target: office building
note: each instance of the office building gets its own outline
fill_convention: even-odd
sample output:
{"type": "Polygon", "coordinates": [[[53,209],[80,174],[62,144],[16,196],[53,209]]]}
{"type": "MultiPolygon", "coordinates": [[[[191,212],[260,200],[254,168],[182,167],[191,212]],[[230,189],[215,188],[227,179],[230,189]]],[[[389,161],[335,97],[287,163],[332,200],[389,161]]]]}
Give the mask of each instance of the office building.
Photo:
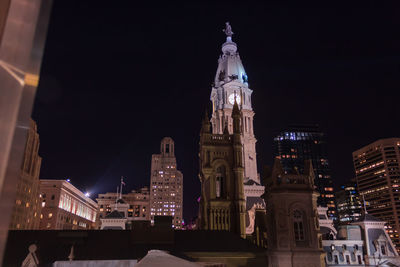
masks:
{"type": "Polygon", "coordinates": [[[40,142],[36,124],[32,119],[30,122],[30,127],[27,136],[20,176],[17,184],[16,199],[11,218],[10,229],[21,229],[25,230],[32,229],[39,229],[41,206],[39,188],[40,186],[39,177],[42,158],[38,154],[40,142]]]}
{"type": "Polygon", "coordinates": [[[95,229],[95,225],[98,207],[97,203],[88,197],[69,182],[65,180],[42,180],[40,182],[40,189],[42,200],[42,211],[40,217],[40,229],[43,230],[70,229],[74,230],[91,229],[95,229]]]}
{"type": "Polygon", "coordinates": [[[183,215],[183,175],[177,168],[177,163],[175,155],[175,144],[171,137],[166,137],[161,140],[160,154],[152,154],[150,185],[150,215],[153,224],[154,222],[154,216],[172,216],[173,220],[171,225],[177,229],[182,229],[183,215]]]}
{"type": "Polygon", "coordinates": [[[281,160],[284,171],[289,173],[296,169],[300,173],[304,173],[304,164],[305,160],[311,160],[315,175],[315,180],[314,182],[320,195],[318,198],[318,206],[328,207],[328,216],[333,219],[337,219],[337,214],[335,202],[334,189],[330,171],[326,145],[325,134],[319,130],[318,125],[295,125],[287,128],[280,132],[274,139],[274,157],[281,160]]]}
{"type": "Polygon", "coordinates": [[[357,182],[350,182],[341,186],[341,190],[335,193],[338,215],[338,220],[342,223],[347,223],[352,222],[358,219],[362,214],[362,202],[360,199],[357,188],[357,182]]]}
{"type": "Polygon", "coordinates": [[[400,240],[399,238],[400,224],[399,218],[400,214],[400,168],[399,164],[400,158],[400,138],[390,138],[386,139],[381,139],[376,141],[353,152],[353,160],[358,188],[360,194],[365,200],[368,213],[382,220],[388,222],[386,226],[388,233],[398,250],[400,249],[400,240]]]}

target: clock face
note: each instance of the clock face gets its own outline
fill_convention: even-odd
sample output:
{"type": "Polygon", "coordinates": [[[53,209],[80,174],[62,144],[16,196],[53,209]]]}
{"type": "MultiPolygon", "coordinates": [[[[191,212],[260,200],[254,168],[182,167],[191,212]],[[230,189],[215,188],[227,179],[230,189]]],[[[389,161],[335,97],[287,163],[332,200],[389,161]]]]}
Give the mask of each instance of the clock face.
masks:
{"type": "MultiPolygon", "coordinates": [[[[233,105],[235,101],[235,94],[230,94],[228,99],[230,103],[231,104],[233,105]]],[[[236,94],[236,101],[239,105],[241,100],[240,96],[241,95],[236,94]]]]}

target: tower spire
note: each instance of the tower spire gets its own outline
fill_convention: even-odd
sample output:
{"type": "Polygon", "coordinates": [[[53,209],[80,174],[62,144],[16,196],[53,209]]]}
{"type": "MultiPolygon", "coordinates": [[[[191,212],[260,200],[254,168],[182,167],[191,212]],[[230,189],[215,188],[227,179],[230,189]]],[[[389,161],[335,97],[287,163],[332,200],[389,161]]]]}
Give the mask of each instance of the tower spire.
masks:
{"type": "Polygon", "coordinates": [[[231,26],[229,22],[226,22],[225,25],[225,29],[223,29],[223,31],[226,35],[226,41],[222,46],[222,52],[225,54],[235,54],[237,50],[237,45],[232,40],[232,35],[234,34],[232,30],[231,26]]]}
{"type": "Polygon", "coordinates": [[[202,123],[201,132],[204,133],[210,133],[211,127],[211,126],[208,115],[207,109],[205,109],[204,115],[202,123]]]}
{"type": "Polygon", "coordinates": [[[236,95],[235,93],[233,109],[232,110],[233,128],[233,133],[241,133],[240,125],[241,117],[241,112],[240,112],[238,104],[236,100],[236,95]]]}

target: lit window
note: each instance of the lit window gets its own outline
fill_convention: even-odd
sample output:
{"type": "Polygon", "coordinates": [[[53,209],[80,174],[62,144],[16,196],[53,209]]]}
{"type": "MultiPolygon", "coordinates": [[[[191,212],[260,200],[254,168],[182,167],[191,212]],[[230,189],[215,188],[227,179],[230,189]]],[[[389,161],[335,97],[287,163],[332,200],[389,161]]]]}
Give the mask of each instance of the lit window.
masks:
{"type": "Polygon", "coordinates": [[[30,203],[28,201],[25,206],[28,208],[30,205],[30,203]]]}
{"type": "Polygon", "coordinates": [[[48,218],[52,218],[52,215],[54,214],[50,213],[48,214],[48,218]]]}

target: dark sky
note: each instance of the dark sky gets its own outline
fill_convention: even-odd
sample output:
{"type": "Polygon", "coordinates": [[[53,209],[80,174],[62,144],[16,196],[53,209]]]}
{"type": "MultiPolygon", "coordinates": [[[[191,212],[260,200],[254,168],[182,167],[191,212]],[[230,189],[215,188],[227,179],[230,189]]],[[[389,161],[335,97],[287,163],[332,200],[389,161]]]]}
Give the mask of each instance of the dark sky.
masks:
{"type": "Polygon", "coordinates": [[[298,123],[318,123],[328,138],[328,150],[335,187],[354,176],[351,152],[380,138],[399,137],[400,69],[400,8],[394,5],[383,6],[367,0],[353,7],[347,4],[333,6],[307,7],[276,1],[262,4],[244,1],[240,3],[157,4],[151,0],[147,6],[127,1],[69,1],[55,0],[53,7],[33,116],[37,122],[41,141],[40,154],[43,158],[41,178],[69,179],[79,188],[96,194],[116,190],[121,175],[126,176],[127,190],[149,185],[151,154],[159,152],[159,144],[164,135],[175,139],[178,168],[184,173],[184,216],[186,221],[196,214],[200,185],[198,178],[198,139],[202,114],[207,107],[221,46],[225,38],[222,30],[226,21],[230,21],[234,32],[233,39],[237,44],[253,92],[253,107],[255,111],[255,133],[257,138],[258,168],[272,163],[272,140],[277,131],[289,124],[298,123]]]}

